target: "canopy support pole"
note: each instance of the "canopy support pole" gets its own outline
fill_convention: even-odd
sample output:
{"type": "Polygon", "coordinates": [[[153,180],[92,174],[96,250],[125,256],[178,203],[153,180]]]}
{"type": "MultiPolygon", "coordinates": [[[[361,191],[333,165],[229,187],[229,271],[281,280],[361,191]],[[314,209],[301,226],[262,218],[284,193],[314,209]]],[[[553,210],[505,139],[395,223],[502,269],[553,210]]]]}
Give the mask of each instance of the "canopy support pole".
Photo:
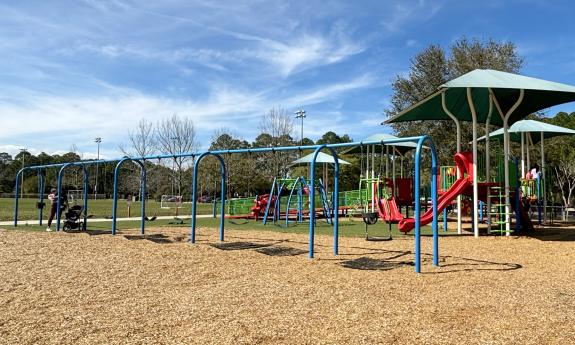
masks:
{"type": "Polygon", "coordinates": [[[396,192],[396,159],[400,153],[398,152],[396,147],[394,145],[392,148],[393,155],[392,166],[392,181],[393,183],[392,194],[395,198],[396,192]]]}
{"type": "Polygon", "coordinates": [[[525,134],[524,132],[520,132],[521,144],[521,178],[525,178],[525,159],[524,161],[525,153],[525,146],[524,148],[525,143],[524,142],[525,134]]]}
{"type": "Polygon", "coordinates": [[[547,214],[546,210],[547,204],[546,195],[546,191],[545,184],[546,186],[545,171],[545,165],[544,144],[544,132],[541,132],[540,135],[541,163],[541,178],[542,184],[540,187],[542,191],[543,203],[543,219],[544,225],[547,221],[547,214]]]}
{"type": "MultiPolygon", "coordinates": [[[[461,128],[460,121],[447,109],[445,93],[447,91],[441,92],[442,107],[446,114],[455,122],[456,126],[457,145],[456,146],[457,153],[461,152],[461,128]]],[[[462,202],[462,196],[458,194],[457,199],[457,233],[462,235],[462,206],[461,208],[462,202]]],[[[458,179],[462,178],[462,171],[457,167],[457,177],[458,179]]]]}
{"type": "Polygon", "coordinates": [[[509,171],[509,158],[510,154],[509,149],[509,140],[510,142],[509,134],[509,130],[508,121],[511,115],[521,103],[524,97],[525,91],[524,89],[519,89],[520,93],[518,98],[514,105],[510,108],[506,114],[503,114],[502,110],[497,99],[493,93],[492,89],[489,87],[489,91],[493,96],[494,103],[503,121],[504,137],[504,151],[505,195],[505,222],[506,236],[510,236],[511,232],[511,221],[510,214],[511,216],[510,205],[510,198],[509,194],[510,190],[509,171]]]}
{"type": "Polygon", "coordinates": [[[478,187],[477,164],[477,116],[476,111],[473,100],[472,93],[472,88],[468,87],[466,88],[467,94],[467,98],[469,106],[471,111],[472,119],[472,128],[473,140],[472,145],[473,167],[473,203],[472,207],[473,229],[474,237],[479,237],[478,220],[478,187]]]}
{"type": "Polygon", "coordinates": [[[527,169],[531,169],[530,160],[530,146],[534,145],[533,144],[533,143],[530,132],[527,132],[526,135],[526,158],[527,162],[526,163],[527,169]]]}
{"type": "MultiPolygon", "coordinates": [[[[485,167],[486,171],[485,172],[486,182],[490,182],[490,142],[489,131],[490,121],[493,109],[493,99],[491,93],[489,96],[489,112],[486,120],[485,131],[486,140],[485,143],[485,167]]],[[[491,198],[487,196],[487,202],[486,206],[487,210],[487,229],[488,235],[491,231],[491,198]]],[[[489,193],[486,194],[489,195],[489,193]]]]}
{"type": "Polygon", "coordinates": [[[389,147],[390,146],[386,145],[386,151],[385,153],[386,157],[385,162],[385,177],[386,179],[389,178],[389,147]]]}

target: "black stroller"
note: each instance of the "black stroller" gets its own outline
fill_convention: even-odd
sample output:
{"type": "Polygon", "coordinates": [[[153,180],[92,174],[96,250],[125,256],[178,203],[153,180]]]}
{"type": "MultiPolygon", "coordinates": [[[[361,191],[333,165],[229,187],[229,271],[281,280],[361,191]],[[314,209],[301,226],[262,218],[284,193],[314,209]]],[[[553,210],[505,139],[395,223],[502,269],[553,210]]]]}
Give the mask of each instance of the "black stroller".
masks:
{"type": "Polygon", "coordinates": [[[84,230],[84,222],[82,221],[83,207],[79,205],[71,206],[65,214],[65,219],[63,225],[63,231],[78,230],[84,230]]]}

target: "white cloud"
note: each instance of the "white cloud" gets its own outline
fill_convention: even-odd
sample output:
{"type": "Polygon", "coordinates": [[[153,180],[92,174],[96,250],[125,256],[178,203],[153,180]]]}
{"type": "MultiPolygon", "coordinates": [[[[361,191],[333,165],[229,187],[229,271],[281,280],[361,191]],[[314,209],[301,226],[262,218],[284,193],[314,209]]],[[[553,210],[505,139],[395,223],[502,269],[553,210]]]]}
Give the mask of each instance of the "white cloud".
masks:
{"type": "Polygon", "coordinates": [[[267,40],[261,42],[259,49],[252,51],[244,51],[244,55],[248,56],[252,56],[269,64],[273,68],[278,70],[284,78],[294,73],[314,67],[336,63],[344,60],[349,57],[363,52],[365,48],[360,42],[353,42],[341,33],[340,29],[336,29],[330,35],[324,36],[317,34],[304,34],[293,39],[288,42],[283,42],[267,40]]]}
{"type": "MultiPolygon", "coordinates": [[[[0,147],[14,146],[10,152],[17,152],[18,145],[24,145],[31,150],[42,151],[52,153],[70,148],[72,144],[76,144],[86,157],[93,157],[95,149],[92,139],[98,136],[104,138],[103,155],[111,157],[119,156],[118,146],[127,136],[128,132],[142,117],[154,122],[176,113],[182,116],[190,116],[194,121],[199,132],[199,140],[205,145],[214,130],[224,127],[231,128],[247,138],[255,136],[257,131],[257,124],[261,116],[273,106],[278,104],[288,109],[331,101],[335,102],[345,93],[370,86],[374,79],[369,75],[364,75],[354,79],[328,85],[321,85],[314,89],[293,91],[279,98],[272,89],[265,92],[254,92],[246,90],[239,90],[223,85],[213,85],[209,96],[202,100],[161,97],[128,90],[114,95],[87,97],[69,97],[33,94],[26,94],[26,101],[17,103],[11,102],[0,103],[0,111],[2,123],[0,130],[0,147]]],[[[337,119],[331,117],[328,125],[317,122],[318,132],[325,132],[327,128],[335,128],[337,119]]],[[[345,132],[345,120],[341,129],[345,132]]]]}
{"type": "Polygon", "coordinates": [[[373,83],[374,79],[369,74],[365,74],[350,81],[337,83],[329,85],[322,86],[313,91],[303,92],[286,99],[286,103],[295,105],[300,104],[304,105],[321,103],[338,97],[345,93],[350,91],[367,87],[373,83]]]}

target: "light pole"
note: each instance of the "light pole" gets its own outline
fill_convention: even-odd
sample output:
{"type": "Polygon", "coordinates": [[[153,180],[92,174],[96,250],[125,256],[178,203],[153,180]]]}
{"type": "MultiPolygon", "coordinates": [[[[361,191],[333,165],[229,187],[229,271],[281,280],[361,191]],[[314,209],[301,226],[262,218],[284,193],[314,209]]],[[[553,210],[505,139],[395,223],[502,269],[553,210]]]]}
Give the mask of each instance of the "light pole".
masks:
{"type": "MultiPolygon", "coordinates": [[[[25,165],[25,153],[27,153],[27,149],[25,148],[21,148],[20,151],[22,155],[22,169],[24,169],[25,165]]],[[[24,180],[24,172],[22,172],[21,181],[21,187],[20,191],[21,193],[20,198],[23,198],[24,180]]]]}
{"type": "Polygon", "coordinates": [[[294,117],[297,119],[301,119],[301,131],[300,146],[303,146],[303,121],[305,117],[306,119],[306,114],[305,110],[301,109],[293,113],[297,116],[294,117]]]}
{"type": "MultiPolygon", "coordinates": [[[[98,180],[98,170],[99,164],[96,164],[96,168],[94,192],[94,200],[97,200],[97,196],[98,180]]],[[[96,137],[94,140],[94,141],[97,145],[97,160],[99,160],[99,152],[100,144],[102,140],[101,137],[96,137]]]]}

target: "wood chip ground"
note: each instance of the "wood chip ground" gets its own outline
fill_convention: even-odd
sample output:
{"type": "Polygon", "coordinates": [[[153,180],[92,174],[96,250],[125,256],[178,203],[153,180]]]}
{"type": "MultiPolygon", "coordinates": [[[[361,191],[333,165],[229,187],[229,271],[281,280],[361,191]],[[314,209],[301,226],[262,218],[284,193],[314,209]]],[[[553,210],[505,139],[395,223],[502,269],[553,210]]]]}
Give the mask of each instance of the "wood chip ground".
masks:
{"type": "Polygon", "coordinates": [[[216,229],[200,229],[197,246],[187,243],[187,230],[183,228],[154,228],[143,238],[135,231],[123,231],[121,235],[54,233],[0,230],[0,344],[395,344],[575,344],[575,230],[561,229],[549,238],[484,237],[477,239],[469,236],[440,238],[441,268],[431,266],[431,238],[423,238],[423,274],[415,274],[413,265],[413,238],[401,237],[389,242],[369,242],[356,238],[340,238],[340,256],[332,256],[331,236],[316,237],[317,259],[307,259],[307,236],[287,233],[249,231],[227,231],[225,244],[218,243],[216,229]]]}

